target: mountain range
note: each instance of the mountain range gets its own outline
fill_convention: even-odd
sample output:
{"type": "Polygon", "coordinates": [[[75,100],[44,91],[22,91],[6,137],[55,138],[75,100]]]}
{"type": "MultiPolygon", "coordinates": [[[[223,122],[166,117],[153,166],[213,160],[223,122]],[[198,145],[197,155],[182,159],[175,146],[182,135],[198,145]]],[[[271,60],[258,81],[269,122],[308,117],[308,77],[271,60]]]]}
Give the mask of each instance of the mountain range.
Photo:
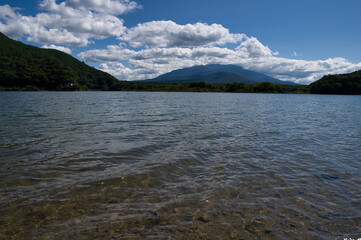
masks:
{"type": "Polygon", "coordinates": [[[109,74],[91,67],[69,55],[60,51],[51,49],[44,49],[24,44],[11,39],[0,33],[0,90],[115,90],[146,91],[186,91],[195,90],[245,92],[292,92],[296,91],[326,94],[361,94],[361,71],[345,74],[327,75],[303,89],[293,82],[279,80],[258,72],[251,71],[235,65],[226,65],[214,64],[197,66],[175,70],[152,79],[140,81],[119,81],[109,74]],[[172,84],[177,83],[186,83],[180,86],[172,84]],[[153,84],[155,83],[171,83],[169,84],[153,84]],[[295,85],[293,86],[281,86],[279,85],[295,85]]]}
{"type": "Polygon", "coordinates": [[[243,68],[235,65],[208,64],[210,65],[202,65],[186,68],[175,70],[165,74],[159,76],[153,79],[143,80],[146,82],[169,83],[173,83],[177,82],[181,83],[196,82],[203,82],[211,84],[225,84],[235,82],[245,83],[248,84],[252,83],[269,82],[274,84],[289,85],[299,85],[295,83],[288,81],[282,81],[264,74],[249,70],[243,68]]]}

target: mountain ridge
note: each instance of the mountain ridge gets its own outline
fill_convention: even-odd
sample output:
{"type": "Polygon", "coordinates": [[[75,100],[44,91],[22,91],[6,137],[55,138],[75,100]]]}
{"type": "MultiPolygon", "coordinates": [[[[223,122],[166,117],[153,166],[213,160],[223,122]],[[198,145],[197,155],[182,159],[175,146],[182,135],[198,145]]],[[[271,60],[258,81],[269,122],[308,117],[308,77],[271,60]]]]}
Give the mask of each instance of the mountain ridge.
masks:
{"type": "Polygon", "coordinates": [[[270,82],[270,83],[286,85],[299,85],[295,83],[288,81],[282,81],[264,74],[249,70],[243,68],[235,65],[210,64],[206,65],[199,65],[191,67],[180,69],[175,70],[161,75],[157,77],[152,79],[142,80],[146,82],[171,83],[176,83],[174,82],[184,83],[200,81],[203,81],[207,83],[212,83],[223,84],[235,82],[240,82],[249,84],[252,83],[270,82]]]}
{"type": "Polygon", "coordinates": [[[89,89],[98,90],[107,90],[119,80],[109,74],[101,71],[89,66],[84,63],[65,53],[54,49],[44,49],[22,43],[11,39],[0,32],[0,88],[19,90],[85,90],[89,89]]]}
{"type": "Polygon", "coordinates": [[[343,74],[325,75],[320,79],[310,84],[310,93],[317,94],[338,94],[357,95],[361,95],[361,70],[359,70],[354,72],[343,74]]]}

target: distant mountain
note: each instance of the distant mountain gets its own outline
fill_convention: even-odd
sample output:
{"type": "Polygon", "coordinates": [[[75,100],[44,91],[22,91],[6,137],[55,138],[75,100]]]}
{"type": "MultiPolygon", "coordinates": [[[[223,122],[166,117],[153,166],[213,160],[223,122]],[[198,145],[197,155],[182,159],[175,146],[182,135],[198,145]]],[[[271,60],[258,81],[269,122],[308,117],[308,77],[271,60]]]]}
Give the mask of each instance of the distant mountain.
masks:
{"type": "Polygon", "coordinates": [[[356,71],[348,74],[328,75],[324,76],[319,80],[311,84],[310,85],[310,93],[321,94],[361,94],[361,71],[356,71]]]}
{"type": "Polygon", "coordinates": [[[255,83],[255,81],[250,80],[242,76],[235,73],[227,72],[219,71],[221,72],[212,73],[199,78],[199,81],[204,82],[211,84],[234,83],[232,82],[235,82],[251,83],[255,83]]]}
{"type": "Polygon", "coordinates": [[[268,82],[276,84],[291,85],[298,85],[293,82],[283,81],[276,79],[264,74],[248,70],[238,66],[230,65],[211,64],[209,65],[204,65],[191,67],[172,71],[168,73],[159,76],[153,79],[145,80],[147,82],[172,83],[176,82],[183,83],[199,81],[203,81],[207,83],[212,83],[223,84],[235,82],[252,83],[268,82]]]}
{"type": "Polygon", "coordinates": [[[57,50],[49,49],[43,49],[28,45],[22,43],[11,39],[0,33],[0,88],[36,90],[77,90],[84,89],[107,90],[114,84],[119,81],[109,74],[93,68],[67,54],[57,50]]]}

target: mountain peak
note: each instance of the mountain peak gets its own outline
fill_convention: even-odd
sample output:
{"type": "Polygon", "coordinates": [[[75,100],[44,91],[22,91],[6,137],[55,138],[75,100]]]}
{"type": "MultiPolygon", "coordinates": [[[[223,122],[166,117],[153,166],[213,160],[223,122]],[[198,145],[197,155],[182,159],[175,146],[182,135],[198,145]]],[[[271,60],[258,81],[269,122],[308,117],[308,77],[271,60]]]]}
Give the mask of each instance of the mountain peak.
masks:
{"type": "Polygon", "coordinates": [[[252,83],[269,82],[277,84],[292,85],[296,85],[295,83],[291,82],[282,81],[269,76],[264,74],[245,69],[242,67],[235,65],[210,64],[208,65],[199,65],[195,66],[171,71],[171,72],[161,75],[153,79],[147,80],[145,81],[150,82],[171,83],[178,82],[183,83],[188,82],[203,81],[207,83],[215,83],[222,84],[234,82],[252,83]]]}

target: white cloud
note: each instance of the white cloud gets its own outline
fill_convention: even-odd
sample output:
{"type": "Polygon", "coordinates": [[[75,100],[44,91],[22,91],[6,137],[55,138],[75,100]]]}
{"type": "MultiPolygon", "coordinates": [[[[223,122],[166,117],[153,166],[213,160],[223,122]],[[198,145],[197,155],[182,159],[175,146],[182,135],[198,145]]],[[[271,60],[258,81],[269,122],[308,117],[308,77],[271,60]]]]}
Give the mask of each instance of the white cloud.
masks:
{"type": "Polygon", "coordinates": [[[27,40],[43,44],[52,43],[57,44],[61,44],[69,46],[77,46],[79,47],[88,45],[88,44],[92,42],[88,40],[87,36],[79,34],[77,35],[74,34],[65,30],[52,29],[48,30],[43,28],[40,28],[33,32],[33,34],[28,37],[27,40]]]}
{"type": "Polygon", "coordinates": [[[13,8],[12,8],[8,5],[2,5],[4,6],[0,6],[0,18],[7,19],[15,18],[16,17],[16,13],[14,12],[13,8]]]}
{"type": "Polygon", "coordinates": [[[70,17],[74,17],[79,13],[81,13],[81,10],[69,7],[66,4],[66,2],[62,2],[59,4],[57,4],[55,0],[42,0],[39,4],[40,9],[45,11],[48,12],[57,13],[63,16],[70,17]]]}
{"type": "MultiPolygon", "coordinates": [[[[180,25],[172,21],[156,21],[141,23],[132,28],[128,29],[124,26],[124,21],[116,16],[135,10],[140,7],[136,2],[129,0],[66,0],[59,3],[55,0],[41,0],[38,5],[42,12],[38,13],[34,16],[24,16],[19,13],[19,8],[13,8],[8,5],[0,6],[0,31],[12,38],[20,38],[25,35],[28,41],[44,44],[43,48],[52,48],[71,53],[69,46],[86,46],[100,39],[115,37],[120,41],[120,45],[111,45],[104,49],[97,49],[81,52],[78,57],[89,62],[100,62],[99,69],[106,71],[120,79],[133,80],[152,78],[164,73],[181,68],[213,63],[238,65],[248,69],[258,71],[283,80],[288,80],[303,83],[310,83],[327,74],[352,72],[361,69],[361,63],[355,64],[349,62],[343,58],[336,58],[314,61],[308,61],[297,59],[290,59],[279,57],[279,53],[273,51],[254,37],[248,37],[244,34],[232,33],[226,28],[219,24],[196,23],[192,24],[180,25]]],[[[293,57],[298,57],[303,55],[294,51],[293,57]]]]}
{"type": "Polygon", "coordinates": [[[126,80],[132,73],[133,75],[133,70],[130,69],[126,67],[121,63],[103,63],[97,68],[108,73],[114,76],[120,80],[126,80]]]}
{"type": "Polygon", "coordinates": [[[247,68],[264,73],[279,79],[293,81],[299,83],[308,84],[319,79],[323,76],[328,74],[345,73],[355,71],[361,68],[361,63],[357,64],[350,63],[346,59],[342,58],[335,58],[324,60],[311,61],[299,60],[276,57],[271,57],[269,58],[248,59],[248,61],[244,61],[241,65],[247,68]]]}
{"type": "Polygon", "coordinates": [[[239,47],[233,50],[225,47],[217,47],[213,46],[205,47],[173,47],[165,48],[157,47],[137,50],[132,50],[119,46],[110,46],[106,49],[100,50],[92,50],[80,53],[78,56],[86,61],[95,62],[101,62],[100,69],[114,75],[123,80],[136,80],[153,78],[161,74],[177,69],[198,65],[202,65],[214,63],[221,64],[234,64],[252,70],[264,73],[282,80],[286,80],[306,84],[310,83],[318,79],[327,74],[352,72],[361,68],[361,63],[357,64],[353,64],[342,58],[336,58],[324,60],[309,61],[283,58],[279,57],[266,46],[262,44],[255,38],[250,38],[246,37],[244,42],[240,43],[239,47]],[[130,67],[128,68],[123,65],[119,65],[119,61],[127,61],[130,67]]]}
{"type": "Polygon", "coordinates": [[[106,49],[101,50],[99,49],[86,51],[79,54],[78,53],[78,57],[86,61],[91,62],[114,62],[122,60],[128,60],[132,58],[136,53],[136,51],[128,49],[125,49],[121,47],[113,45],[109,45],[106,49]]]}
{"type": "Polygon", "coordinates": [[[103,13],[118,15],[123,14],[141,7],[136,3],[137,2],[126,0],[120,0],[122,1],[114,0],[101,0],[103,1],[95,0],[68,0],[67,5],[73,7],[79,8],[82,9],[91,10],[103,13]]]}
{"type": "Polygon", "coordinates": [[[11,37],[16,38],[20,38],[23,34],[23,33],[27,31],[27,27],[26,25],[21,23],[21,20],[17,20],[22,17],[16,13],[17,8],[12,8],[8,5],[3,5],[5,6],[0,6],[0,32],[1,32],[11,37]]]}
{"type": "MultiPolygon", "coordinates": [[[[99,8],[100,10],[85,9],[86,4],[89,4],[93,1],[84,1],[84,6],[80,8],[75,8],[68,6],[68,2],[62,2],[58,5],[55,0],[42,0],[39,5],[40,9],[46,12],[37,13],[35,17],[29,16],[23,16],[16,12],[17,8],[12,8],[8,5],[0,6],[0,21],[0,31],[13,38],[21,38],[24,34],[28,36],[27,40],[43,44],[60,44],[70,46],[85,46],[93,42],[91,39],[101,39],[114,36],[120,36],[126,29],[123,24],[123,20],[113,15],[107,13],[103,8],[99,8]]],[[[99,1],[94,1],[94,3],[106,4],[125,5],[125,9],[131,9],[134,4],[133,2],[125,1],[122,2],[105,0],[99,1]]]]}
{"type": "Polygon", "coordinates": [[[42,9],[48,11],[48,13],[43,13],[37,14],[34,21],[51,29],[64,29],[70,32],[80,34],[88,34],[88,38],[92,37],[97,39],[113,36],[119,36],[124,32],[125,28],[123,25],[123,20],[118,18],[115,16],[95,11],[93,12],[86,9],[78,9],[72,8],[66,5],[66,1],[59,4],[56,4],[54,0],[44,0],[40,5],[42,9]]]}
{"type": "Polygon", "coordinates": [[[178,47],[205,46],[217,44],[220,45],[228,43],[236,43],[242,40],[246,36],[243,34],[231,34],[228,29],[219,24],[214,24],[210,25],[203,23],[180,25],[177,24],[172,21],[153,21],[150,22],[139,24],[135,27],[127,30],[126,33],[119,37],[119,40],[127,42],[134,47],[148,46],[149,47],[178,47]]]}
{"type": "MultiPolygon", "coordinates": [[[[255,38],[253,37],[249,37],[251,38],[248,38],[237,47],[236,50],[243,53],[243,55],[244,55],[250,58],[270,57],[274,54],[268,47],[269,46],[265,46],[261,43],[255,38]]],[[[278,55],[278,53],[274,53],[276,54],[274,55],[278,55]]]]}
{"type": "Polygon", "coordinates": [[[50,49],[54,49],[67,53],[67,54],[71,54],[72,50],[71,52],[71,49],[63,46],[57,46],[53,44],[49,45],[44,45],[40,48],[50,49]]]}
{"type": "Polygon", "coordinates": [[[232,56],[238,58],[244,57],[240,52],[232,50],[227,48],[213,47],[204,47],[184,48],[180,47],[166,48],[161,48],[159,47],[143,49],[137,51],[128,49],[121,47],[112,45],[107,47],[107,49],[101,50],[91,50],[83,52],[77,55],[80,58],[90,62],[114,62],[123,60],[146,61],[158,61],[162,59],[166,59],[167,61],[172,59],[177,60],[185,60],[206,59],[204,58],[211,59],[215,58],[222,59],[226,59],[232,56]]]}

